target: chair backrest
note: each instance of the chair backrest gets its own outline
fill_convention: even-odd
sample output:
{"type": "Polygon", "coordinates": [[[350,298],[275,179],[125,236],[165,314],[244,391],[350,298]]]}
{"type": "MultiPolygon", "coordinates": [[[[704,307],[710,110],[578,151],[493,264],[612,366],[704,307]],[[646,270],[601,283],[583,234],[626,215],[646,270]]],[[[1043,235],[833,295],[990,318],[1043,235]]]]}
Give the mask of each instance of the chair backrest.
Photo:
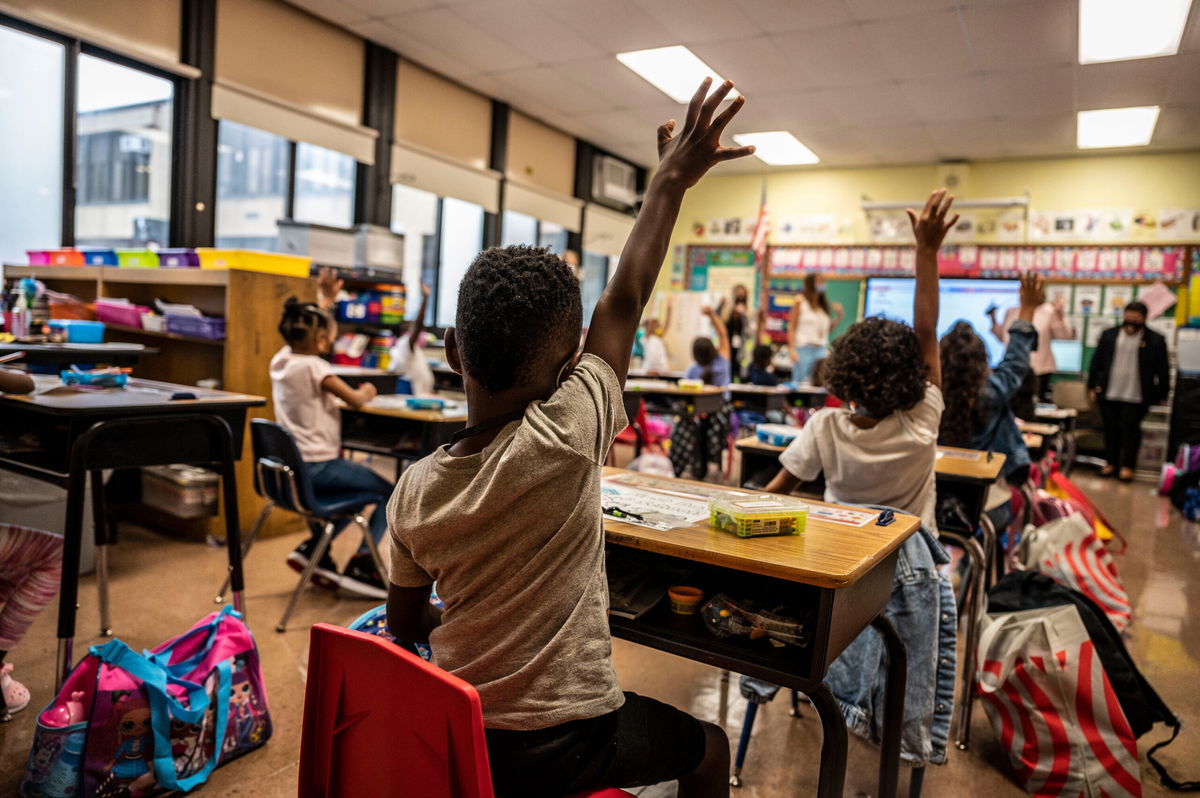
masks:
{"type": "Polygon", "coordinates": [[[255,466],[255,488],[258,493],[282,508],[302,513],[308,513],[316,502],[300,452],[290,432],[279,424],[263,419],[252,419],[251,424],[251,435],[255,466]]]}
{"type": "Polygon", "coordinates": [[[312,626],[302,733],[299,777],[301,798],[335,798],[380,795],[418,795],[424,798],[494,798],[479,696],[470,685],[384,639],[325,623],[312,626]]]}

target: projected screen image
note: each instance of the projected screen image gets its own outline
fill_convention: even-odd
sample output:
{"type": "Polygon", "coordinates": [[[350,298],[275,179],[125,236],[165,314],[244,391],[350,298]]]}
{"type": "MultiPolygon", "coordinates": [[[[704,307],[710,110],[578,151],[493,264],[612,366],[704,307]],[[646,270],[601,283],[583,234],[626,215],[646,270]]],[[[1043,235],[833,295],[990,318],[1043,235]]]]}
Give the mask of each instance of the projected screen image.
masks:
{"type": "MultiPolygon", "coordinates": [[[[972,325],[985,344],[991,365],[996,365],[1003,356],[1005,345],[991,333],[991,323],[985,311],[993,304],[997,309],[997,318],[1003,321],[1005,310],[1019,305],[1019,282],[1014,280],[942,279],[939,284],[940,303],[937,332],[941,338],[957,320],[964,320],[972,325]]],[[[867,282],[865,316],[883,316],[911,324],[915,283],[914,278],[870,278],[867,282]]]]}
{"type": "Polygon", "coordinates": [[[1062,373],[1077,373],[1082,371],[1083,341],[1076,339],[1056,339],[1051,341],[1051,347],[1055,360],[1056,371],[1062,373]]]}

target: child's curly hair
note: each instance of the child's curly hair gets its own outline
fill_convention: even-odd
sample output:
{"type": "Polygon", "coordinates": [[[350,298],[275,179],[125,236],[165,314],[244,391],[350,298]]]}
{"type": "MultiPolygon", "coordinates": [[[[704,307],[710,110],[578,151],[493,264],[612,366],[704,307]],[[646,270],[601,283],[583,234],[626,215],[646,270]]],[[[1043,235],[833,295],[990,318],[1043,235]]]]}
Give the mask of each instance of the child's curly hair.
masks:
{"type": "Polygon", "coordinates": [[[909,325],[882,317],[868,317],[852,326],[832,344],[830,355],[825,360],[822,376],[830,393],[843,401],[855,403],[873,418],[883,418],[898,410],[910,410],[924,397],[928,373],[915,332],[909,325]]]}

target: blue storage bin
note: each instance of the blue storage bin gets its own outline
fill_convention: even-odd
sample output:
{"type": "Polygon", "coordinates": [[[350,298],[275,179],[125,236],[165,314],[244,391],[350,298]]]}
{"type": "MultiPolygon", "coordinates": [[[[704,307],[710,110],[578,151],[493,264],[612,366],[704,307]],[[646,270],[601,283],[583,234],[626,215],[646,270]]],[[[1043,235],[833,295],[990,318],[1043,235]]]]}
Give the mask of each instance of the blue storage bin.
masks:
{"type": "Polygon", "coordinates": [[[84,263],[88,266],[118,266],[118,261],[115,250],[111,249],[89,249],[83,251],[84,263]]]}
{"type": "Polygon", "coordinates": [[[105,324],[101,322],[70,319],[50,319],[48,325],[52,328],[58,328],[65,331],[67,343],[103,343],[105,324]]]}

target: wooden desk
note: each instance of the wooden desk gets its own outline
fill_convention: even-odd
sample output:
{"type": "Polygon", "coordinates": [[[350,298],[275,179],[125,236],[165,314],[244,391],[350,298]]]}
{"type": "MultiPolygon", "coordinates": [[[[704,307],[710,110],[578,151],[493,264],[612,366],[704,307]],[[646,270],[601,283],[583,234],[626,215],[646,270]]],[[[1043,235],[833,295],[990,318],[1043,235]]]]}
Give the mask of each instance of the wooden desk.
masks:
{"type": "Polygon", "coordinates": [[[81,392],[61,385],[58,377],[36,376],[37,390],[32,395],[0,395],[0,417],[6,421],[0,435],[0,467],[67,488],[63,560],[59,599],[57,683],[61,684],[72,664],[86,472],[92,472],[97,571],[102,635],[111,634],[107,596],[107,546],[116,539],[106,520],[101,470],[200,462],[217,467],[222,476],[227,539],[235,606],[240,610],[242,588],[234,463],[240,456],[248,408],[266,405],[263,397],[143,380],[130,380],[125,388],[81,392]],[[192,394],[194,399],[171,399],[181,394],[192,394]]]}
{"type": "Polygon", "coordinates": [[[1040,421],[1048,422],[1058,427],[1059,439],[1062,449],[1062,467],[1064,474],[1069,474],[1074,464],[1077,453],[1077,446],[1075,438],[1075,432],[1078,420],[1078,411],[1074,408],[1047,407],[1040,405],[1035,408],[1035,417],[1040,421]]]}
{"type": "Polygon", "coordinates": [[[1033,422],[1018,420],[1017,423],[1019,429],[1023,432],[1036,434],[1046,437],[1056,435],[1060,429],[1058,425],[1049,423],[1033,422]]]}
{"type": "Polygon", "coordinates": [[[682,389],[664,381],[628,380],[624,390],[624,401],[627,417],[631,419],[636,416],[640,400],[644,399],[649,412],[679,415],[690,415],[717,412],[724,406],[726,399],[726,389],[714,386],[703,386],[698,389],[682,389]]]}
{"type": "Polygon", "coordinates": [[[138,344],[126,343],[79,344],[63,343],[31,344],[9,343],[0,343],[0,356],[21,351],[25,356],[9,365],[31,364],[56,366],[63,370],[73,364],[101,364],[128,367],[135,366],[142,357],[157,354],[158,350],[138,344]]]}
{"type": "Polygon", "coordinates": [[[633,379],[653,379],[664,380],[672,382],[677,382],[684,377],[685,371],[670,371],[653,373],[641,368],[636,369],[630,368],[627,373],[628,378],[633,379]]]}
{"type": "Polygon", "coordinates": [[[1044,452],[1044,436],[1026,431],[1023,435],[1024,442],[1033,460],[1039,460],[1044,452]]]}
{"type": "Polygon", "coordinates": [[[460,394],[463,394],[465,390],[462,375],[455,372],[447,365],[432,366],[435,390],[441,392],[448,391],[460,394]]]}
{"type": "Polygon", "coordinates": [[[395,394],[398,377],[396,373],[382,369],[342,365],[333,365],[332,370],[334,375],[340,377],[355,388],[364,383],[369,383],[373,385],[379,395],[395,394]]]}
{"type": "Polygon", "coordinates": [[[440,446],[449,442],[453,434],[465,426],[467,418],[465,410],[448,413],[438,410],[418,410],[395,406],[380,406],[370,404],[357,409],[342,406],[343,449],[408,459],[418,459],[431,453],[440,446]]]}
{"type": "MultiPolygon", "coordinates": [[[[765,639],[717,638],[708,631],[700,617],[675,615],[665,600],[637,620],[609,616],[613,636],[807,693],[820,715],[824,733],[818,795],[842,796],[846,759],[846,731],[844,719],[823,680],[829,665],[868,625],[875,625],[887,645],[889,659],[879,796],[895,796],[906,665],[904,646],[892,628],[880,615],[890,596],[899,546],[919,528],[919,518],[899,514],[891,525],[855,527],[811,519],[803,535],[744,539],[710,528],[705,522],[666,531],[641,527],[606,517],[604,525],[610,556],[631,558],[651,569],[664,566],[686,567],[688,584],[701,588],[709,598],[719,591],[734,598],[757,598],[765,606],[786,605],[810,623],[811,633],[807,646],[774,647],[765,639]]],[[[715,486],[691,481],[639,475],[639,484],[707,495],[715,486]]],[[[631,473],[606,467],[605,476],[631,473]]]]}
{"type": "Polygon", "coordinates": [[[824,407],[826,393],[825,389],[809,386],[805,387],[777,386],[763,386],[748,384],[733,384],[730,388],[735,408],[753,410],[764,414],[770,410],[784,411],[790,408],[813,407],[824,407]]]}

